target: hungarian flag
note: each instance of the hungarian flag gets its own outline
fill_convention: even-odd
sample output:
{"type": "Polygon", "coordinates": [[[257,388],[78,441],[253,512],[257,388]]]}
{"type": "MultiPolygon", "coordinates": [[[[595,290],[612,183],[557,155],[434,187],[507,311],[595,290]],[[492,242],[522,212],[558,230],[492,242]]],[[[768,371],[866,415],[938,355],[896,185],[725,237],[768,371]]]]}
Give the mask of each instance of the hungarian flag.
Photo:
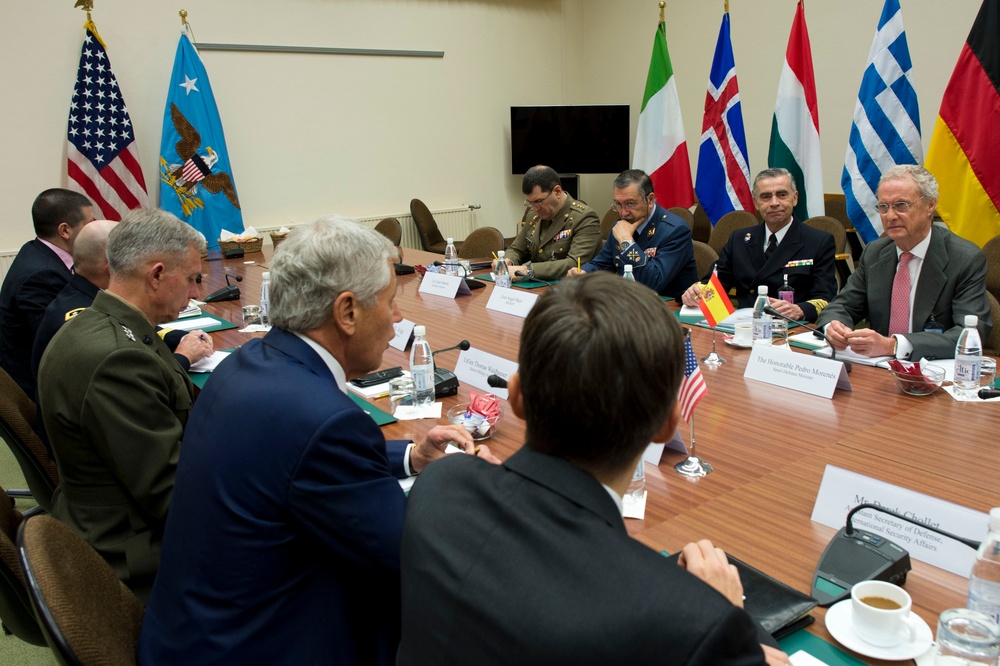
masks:
{"type": "Polygon", "coordinates": [[[1000,94],[1000,0],[984,0],[945,92],[924,165],[937,177],[940,195],[936,210],[955,233],[981,246],[1000,233],[1000,94]]]}
{"type": "Polygon", "coordinates": [[[768,166],[785,168],[793,175],[798,187],[798,203],[793,211],[800,221],[825,214],[820,153],[820,144],[816,89],[809,38],[801,0],[797,6],[780,78],[772,125],[768,158],[768,166]]]}
{"type": "Polygon", "coordinates": [[[699,307],[710,326],[714,327],[723,320],[734,312],[734,307],[720,281],[717,273],[713,271],[709,284],[702,285],[701,297],[698,301],[699,307]]]}
{"type": "Polygon", "coordinates": [[[669,55],[665,34],[665,24],[660,22],[655,33],[652,53],[637,131],[633,162],[633,168],[644,170],[652,180],[657,202],[665,208],[677,206],[692,207],[694,200],[690,166],[675,79],[669,55]]]}

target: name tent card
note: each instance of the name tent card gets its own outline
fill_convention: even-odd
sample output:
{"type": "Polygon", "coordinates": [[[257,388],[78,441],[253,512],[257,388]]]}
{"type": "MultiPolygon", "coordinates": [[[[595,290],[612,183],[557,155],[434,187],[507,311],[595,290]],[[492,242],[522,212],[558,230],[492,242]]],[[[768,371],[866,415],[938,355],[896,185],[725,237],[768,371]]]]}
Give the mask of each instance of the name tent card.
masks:
{"type": "MultiPolygon", "coordinates": [[[[986,536],[989,518],[987,514],[827,464],[810,520],[838,529],[845,526],[847,513],[862,502],[876,504],[906,516],[916,521],[977,542],[986,536]]],[[[919,526],[873,509],[867,509],[856,513],[852,519],[852,526],[886,537],[908,551],[911,557],[968,578],[976,557],[976,551],[961,543],[919,526]]]]}
{"type": "Polygon", "coordinates": [[[505,379],[517,371],[518,363],[475,349],[471,348],[460,353],[454,372],[458,379],[479,389],[492,393],[505,400],[509,397],[507,389],[490,387],[487,381],[488,375],[495,374],[505,379]]]}
{"type": "Polygon", "coordinates": [[[389,343],[390,346],[400,351],[405,351],[406,347],[409,343],[413,336],[413,330],[415,323],[406,319],[404,319],[393,325],[395,335],[389,343]]]}
{"type": "Polygon", "coordinates": [[[418,290],[420,293],[441,296],[448,298],[455,298],[456,294],[472,294],[471,290],[466,283],[464,278],[456,276],[440,273],[436,273],[428,271],[423,277],[418,290]]]}
{"type": "Polygon", "coordinates": [[[686,455],[689,453],[679,429],[677,429],[674,434],[673,438],[669,442],[661,443],[650,443],[644,452],[643,457],[644,461],[653,465],[659,465],[663,453],[666,447],[686,455]]]}
{"type": "Polygon", "coordinates": [[[811,355],[794,353],[783,347],[773,347],[765,345],[754,345],[743,377],[829,399],[837,388],[851,391],[851,386],[844,363],[811,355]]]}
{"type": "Polygon", "coordinates": [[[486,306],[487,309],[512,315],[525,318],[538,299],[538,295],[523,291],[510,288],[495,287],[486,306]]]}

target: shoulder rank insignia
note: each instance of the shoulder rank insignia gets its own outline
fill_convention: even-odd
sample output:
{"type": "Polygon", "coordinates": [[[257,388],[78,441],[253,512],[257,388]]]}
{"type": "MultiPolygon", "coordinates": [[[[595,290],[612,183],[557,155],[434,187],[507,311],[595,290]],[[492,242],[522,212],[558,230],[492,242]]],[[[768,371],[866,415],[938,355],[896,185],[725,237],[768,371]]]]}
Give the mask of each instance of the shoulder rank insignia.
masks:
{"type": "Polygon", "coordinates": [[[571,203],[571,207],[576,209],[582,211],[586,209],[586,206],[575,200],[571,203]]]}
{"type": "Polygon", "coordinates": [[[76,316],[81,312],[87,308],[76,308],[65,313],[64,321],[68,321],[76,316]]]}
{"type": "Polygon", "coordinates": [[[745,244],[750,242],[751,238],[751,234],[752,233],[748,232],[745,234],[744,241],[745,244]]]}
{"type": "Polygon", "coordinates": [[[129,328],[122,324],[122,328],[127,338],[131,340],[131,341],[135,341],[135,337],[133,333],[129,328]]]}

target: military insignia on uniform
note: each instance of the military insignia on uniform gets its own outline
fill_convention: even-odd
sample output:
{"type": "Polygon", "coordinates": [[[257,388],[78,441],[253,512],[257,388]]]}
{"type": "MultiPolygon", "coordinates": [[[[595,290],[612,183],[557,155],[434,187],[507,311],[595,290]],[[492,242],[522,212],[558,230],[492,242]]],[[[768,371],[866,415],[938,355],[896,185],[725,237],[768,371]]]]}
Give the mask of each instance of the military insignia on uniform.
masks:
{"type": "Polygon", "coordinates": [[[64,321],[68,321],[76,316],[81,312],[87,308],[76,308],[65,313],[64,321]]]}
{"type": "Polygon", "coordinates": [[[748,231],[745,235],[744,239],[744,243],[749,243],[751,239],[751,233],[749,232],[748,231]]]}
{"type": "Polygon", "coordinates": [[[571,237],[573,231],[569,230],[565,230],[560,232],[555,236],[553,240],[556,241],[571,237]]]}
{"type": "Polygon", "coordinates": [[[655,233],[655,228],[651,226],[647,231],[646,234],[649,237],[653,237],[655,233]]]}
{"type": "Polygon", "coordinates": [[[645,255],[651,259],[655,257],[656,256],[657,248],[655,247],[652,247],[645,249],[645,255]]]}
{"type": "Polygon", "coordinates": [[[135,337],[132,331],[127,327],[123,325],[122,324],[122,328],[127,338],[128,338],[132,341],[135,341],[135,337]]]}
{"type": "Polygon", "coordinates": [[[638,262],[641,256],[640,252],[637,250],[635,244],[629,248],[627,258],[633,262],[638,262]]]}

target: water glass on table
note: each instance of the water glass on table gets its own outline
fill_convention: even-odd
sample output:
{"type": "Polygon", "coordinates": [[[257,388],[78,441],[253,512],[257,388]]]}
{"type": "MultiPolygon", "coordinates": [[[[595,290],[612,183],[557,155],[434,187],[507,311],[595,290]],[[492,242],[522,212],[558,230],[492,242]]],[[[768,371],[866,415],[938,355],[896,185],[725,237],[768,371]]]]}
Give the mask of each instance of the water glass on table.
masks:
{"type": "Polygon", "coordinates": [[[989,616],[983,613],[963,608],[947,610],[940,615],[937,631],[937,645],[934,666],[988,665],[997,666],[1000,654],[1000,626],[989,616]]]}
{"type": "Polygon", "coordinates": [[[242,307],[242,328],[245,328],[251,325],[258,325],[262,324],[261,316],[262,312],[260,305],[246,305],[242,307]]]}

